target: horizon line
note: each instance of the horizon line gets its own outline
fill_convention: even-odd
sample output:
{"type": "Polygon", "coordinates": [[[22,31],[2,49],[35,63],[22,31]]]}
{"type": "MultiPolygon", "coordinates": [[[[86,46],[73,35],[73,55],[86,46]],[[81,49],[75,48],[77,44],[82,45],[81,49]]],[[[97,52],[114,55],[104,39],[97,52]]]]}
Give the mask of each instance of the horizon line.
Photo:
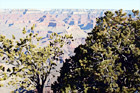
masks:
{"type": "MultiPolygon", "coordinates": [[[[107,9],[105,8],[105,9],[99,9],[99,8],[0,8],[0,10],[25,10],[28,9],[28,10],[55,10],[55,9],[57,10],[58,9],[58,10],[119,10],[122,9],[122,10],[133,10],[133,9],[122,9],[121,7],[120,9],[107,9]]],[[[138,10],[138,9],[134,9],[134,10],[138,10]]],[[[140,10],[140,9],[139,10],[140,10]]]]}

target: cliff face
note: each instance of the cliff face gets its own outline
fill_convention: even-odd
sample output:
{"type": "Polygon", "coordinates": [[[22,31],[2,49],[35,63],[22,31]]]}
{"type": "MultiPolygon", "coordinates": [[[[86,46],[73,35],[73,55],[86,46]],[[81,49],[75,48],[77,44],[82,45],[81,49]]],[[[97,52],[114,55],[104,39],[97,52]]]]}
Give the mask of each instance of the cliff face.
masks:
{"type": "MultiPolygon", "coordinates": [[[[25,27],[27,31],[28,34],[30,32],[35,33],[39,33],[39,35],[43,37],[41,41],[42,45],[44,46],[48,44],[49,36],[51,33],[55,32],[62,35],[65,34],[72,34],[75,40],[76,41],[72,42],[70,46],[66,46],[65,50],[72,50],[80,44],[84,43],[84,39],[86,38],[87,34],[87,33],[91,31],[95,25],[96,21],[96,17],[97,18],[101,16],[104,16],[104,12],[108,10],[98,9],[61,9],[43,10],[30,10],[26,9],[18,10],[19,9],[14,10],[10,10],[4,9],[6,10],[0,10],[0,34],[3,34],[9,37],[10,38],[12,33],[13,34],[17,36],[15,37],[22,37],[21,30],[22,32],[23,27],[25,27]],[[30,27],[34,24],[35,24],[35,29],[34,31],[30,31],[30,27]],[[66,48],[69,47],[69,49],[66,48]]],[[[116,10],[109,10],[114,12],[116,10]]],[[[129,11],[124,11],[127,12],[132,13],[129,11]]],[[[69,55],[71,55],[70,53],[69,55]]]]}

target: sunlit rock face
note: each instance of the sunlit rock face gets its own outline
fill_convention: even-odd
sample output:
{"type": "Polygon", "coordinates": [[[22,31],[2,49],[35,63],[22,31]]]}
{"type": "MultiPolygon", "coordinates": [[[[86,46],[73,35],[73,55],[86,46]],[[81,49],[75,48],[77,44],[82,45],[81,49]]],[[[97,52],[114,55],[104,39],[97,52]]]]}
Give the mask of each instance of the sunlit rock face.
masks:
{"type": "MultiPolygon", "coordinates": [[[[75,42],[71,42],[70,46],[65,46],[66,48],[64,49],[70,52],[66,52],[67,53],[71,53],[69,55],[72,55],[73,53],[69,51],[72,50],[80,44],[82,44],[84,43],[84,39],[87,37],[87,33],[91,31],[95,25],[96,21],[96,18],[103,16],[104,16],[104,12],[108,10],[98,9],[61,9],[43,10],[38,10],[24,9],[20,9],[10,10],[6,9],[4,10],[0,10],[0,34],[3,34],[10,38],[11,38],[11,34],[17,35],[15,36],[18,37],[22,37],[22,33],[21,32],[24,26],[26,29],[28,34],[29,33],[37,33],[44,38],[41,39],[41,42],[42,46],[46,46],[48,43],[50,34],[54,32],[55,32],[60,35],[68,34],[72,34],[74,38],[75,42]],[[31,31],[30,28],[33,24],[35,24],[35,28],[34,31],[31,31]]],[[[126,11],[124,12],[131,13],[130,11],[126,11]]],[[[114,12],[116,10],[110,10],[114,12]]]]}

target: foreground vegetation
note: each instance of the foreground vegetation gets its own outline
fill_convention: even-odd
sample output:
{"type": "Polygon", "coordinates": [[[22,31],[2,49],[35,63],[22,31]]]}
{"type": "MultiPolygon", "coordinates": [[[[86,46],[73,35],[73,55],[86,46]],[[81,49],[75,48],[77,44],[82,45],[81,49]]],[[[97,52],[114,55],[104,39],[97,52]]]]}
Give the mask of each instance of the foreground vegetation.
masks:
{"type": "Polygon", "coordinates": [[[61,92],[67,93],[70,91],[76,93],[74,92],[94,93],[98,92],[99,93],[119,93],[117,92],[126,93],[133,93],[137,90],[138,91],[140,91],[140,17],[138,17],[139,11],[135,11],[133,10],[134,15],[126,15],[128,14],[122,12],[122,10],[120,10],[115,12],[115,14],[109,11],[105,12],[105,16],[103,17],[97,18],[97,22],[96,25],[92,31],[88,36],[84,45],[79,45],[75,50],[75,56],[73,56],[69,59],[67,59],[63,66],[61,70],[61,74],[57,82],[56,82],[52,85],[52,89],[56,92],[62,93],[61,92]]]}
{"type": "MultiPolygon", "coordinates": [[[[14,35],[12,35],[12,39],[7,39],[5,36],[1,35],[0,36],[0,44],[1,42],[0,49],[0,56],[2,60],[0,61],[5,65],[0,65],[0,71],[1,69],[0,77],[0,81],[8,80],[8,84],[0,84],[1,87],[5,85],[10,85],[14,86],[18,89],[19,88],[30,90],[37,89],[38,93],[43,93],[43,89],[45,85],[45,83],[50,75],[55,76],[50,72],[56,72],[55,67],[56,69],[57,64],[55,63],[60,60],[60,56],[61,56],[64,54],[62,48],[65,43],[67,43],[67,40],[73,37],[70,35],[61,36],[55,33],[53,33],[50,37],[50,42],[47,46],[43,47],[40,45],[39,44],[41,37],[38,37],[38,34],[31,34],[33,33],[26,34],[26,32],[25,27],[22,32],[25,34],[23,38],[17,39],[16,39],[14,35]]],[[[32,31],[34,27],[34,24],[31,28],[32,31]]],[[[22,89],[21,92],[22,93],[22,89]]]]}

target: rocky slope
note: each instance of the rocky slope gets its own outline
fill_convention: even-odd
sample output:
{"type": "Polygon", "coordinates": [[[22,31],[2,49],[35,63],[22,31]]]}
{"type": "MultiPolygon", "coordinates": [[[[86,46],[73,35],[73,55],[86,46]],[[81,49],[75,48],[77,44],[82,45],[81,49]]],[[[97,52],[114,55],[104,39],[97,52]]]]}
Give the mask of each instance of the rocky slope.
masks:
{"type": "MultiPolygon", "coordinates": [[[[96,17],[97,18],[104,15],[104,12],[108,10],[98,9],[59,9],[43,10],[20,9],[22,10],[17,9],[13,10],[7,9],[3,10],[0,10],[0,34],[4,34],[8,37],[11,37],[11,34],[15,34],[18,37],[22,37],[21,30],[22,32],[23,27],[25,27],[27,31],[28,34],[30,32],[35,33],[39,33],[39,35],[43,37],[42,40],[42,45],[46,45],[50,34],[54,32],[58,33],[59,34],[72,34],[75,40],[75,41],[72,46],[74,46],[71,48],[74,48],[81,43],[85,43],[83,42],[87,34],[87,33],[91,31],[95,25],[96,21],[96,17]],[[34,31],[30,31],[30,27],[34,24],[35,24],[35,29],[34,31]]],[[[109,10],[114,12],[116,10],[109,10]]],[[[125,12],[129,12],[131,11],[127,11],[125,12]]]]}

